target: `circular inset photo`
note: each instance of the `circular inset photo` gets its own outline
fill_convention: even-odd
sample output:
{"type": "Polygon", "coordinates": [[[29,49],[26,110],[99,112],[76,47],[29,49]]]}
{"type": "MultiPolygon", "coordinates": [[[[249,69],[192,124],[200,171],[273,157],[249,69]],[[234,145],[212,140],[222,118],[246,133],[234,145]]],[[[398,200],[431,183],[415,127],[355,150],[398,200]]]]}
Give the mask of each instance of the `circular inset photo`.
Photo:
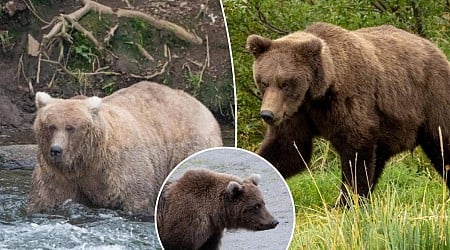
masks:
{"type": "Polygon", "coordinates": [[[268,161],[253,153],[242,149],[221,147],[201,151],[189,157],[180,163],[169,175],[159,193],[155,215],[156,227],[161,244],[165,250],[178,249],[261,249],[283,250],[288,247],[292,236],[295,223],[295,214],[292,196],[286,183],[280,174],[268,161]]]}

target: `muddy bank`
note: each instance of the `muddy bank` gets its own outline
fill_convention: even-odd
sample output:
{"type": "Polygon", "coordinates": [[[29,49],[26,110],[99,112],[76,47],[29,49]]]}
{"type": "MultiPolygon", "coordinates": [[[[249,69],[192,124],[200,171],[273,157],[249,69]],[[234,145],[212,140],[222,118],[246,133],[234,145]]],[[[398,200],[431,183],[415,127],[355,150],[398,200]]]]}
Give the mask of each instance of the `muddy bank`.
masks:
{"type": "Polygon", "coordinates": [[[233,126],[234,108],[233,78],[231,71],[231,62],[222,11],[219,0],[211,1],[196,0],[190,1],[154,1],[136,0],[130,1],[114,0],[110,1],[100,0],[98,2],[115,10],[120,9],[139,12],[163,20],[169,21],[200,37],[202,43],[198,44],[182,40],[167,29],[155,28],[143,19],[101,14],[91,11],[78,20],[82,28],[76,29],[69,25],[45,44],[44,41],[56,23],[69,20],[60,14],[69,15],[75,11],[82,8],[85,1],[72,0],[68,1],[42,0],[21,1],[0,0],[0,101],[0,132],[12,133],[30,129],[34,115],[34,93],[38,91],[46,91],[57,97],[68,98],[79,94],[105,96],[119,89],[145,79],[158,82],[190,93],[205,104],[222,124],[233,126]],[[101,46],[95,44],[89,36],[85,36],[83,30],[89,31],[101,46]]]}

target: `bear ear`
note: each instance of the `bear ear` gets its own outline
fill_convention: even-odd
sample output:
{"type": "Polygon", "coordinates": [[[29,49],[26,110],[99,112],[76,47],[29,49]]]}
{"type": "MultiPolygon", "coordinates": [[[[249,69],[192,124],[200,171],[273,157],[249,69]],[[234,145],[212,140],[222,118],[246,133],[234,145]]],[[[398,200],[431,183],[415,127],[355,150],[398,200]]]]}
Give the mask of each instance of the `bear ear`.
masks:
{"type": "Polygon", "coordinates": [[[246,179],[252,182],[253,184],[257,186],[261,181],[261,176],[258,174],[253,174],[251,175],[246,179]]]}
{"type": "Polygon", "coordinates": [[[315,99],[319,98],[325,95],[327,91],[330,87],[335,74],[334,69],[334,64],[327,46],[324,41],[318,38],[314,38],[300,44],[298,48],[299,54],[308,60],[312,70],[314,78],[310,86],[309,92],[312,98],[315,99]]]}
{"type": "Polygon", "coordinates": [[[242,193],[243,189],[242,185],[235,181],[230,181],[227,187],[227,191],[231,198],[233,198],[242,193]]]}
{"type": "Polygon", "coordinates": [[[87,103],[89,110],[94,114],[98,114],[98,112],[101,106],[102,102],[102,98],[95,96],[94,96],[86,99],[85,100],[87,103]]]}
{"type": "Polygon", "coordinates": [[[250,35],[247,39],[246,45],[246,49],[250,51],[253,55],[256,59],[257,58],[262,54],[268,50],[272,43],[272,40],[269,39],[258,35],[250,35]]]}
{"type": "Polygon", "coordinates": [[[317,38],[314,38],[305,42],[300,43],[299,50],[300,54],[311,59],[313,59],[318,57],[321,55],[323,46],[323,41],[317,38]]]}
{"type": "Polygon", "coordinates": [[[37,92],[35,96],[35,104],[38,109],[45,107],[53,98],[48,94],[44,92],[37,92]]]}

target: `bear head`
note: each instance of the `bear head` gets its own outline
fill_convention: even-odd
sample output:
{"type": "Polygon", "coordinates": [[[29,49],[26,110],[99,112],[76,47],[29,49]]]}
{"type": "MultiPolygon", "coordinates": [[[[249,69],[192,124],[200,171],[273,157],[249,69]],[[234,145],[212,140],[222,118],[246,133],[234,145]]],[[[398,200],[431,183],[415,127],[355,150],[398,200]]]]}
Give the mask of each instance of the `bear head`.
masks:
{"type": "Polygon", "coordinates": [[[76,98],[64,100],[57,98],[53,98],[45,92],[36,92],[36,105],[37,111],[33,129],[35,133],[41,156],[49,165],[58,167],[65,171],[70,171],[77,167],[77,163],[86,162],[81,159],[92,153],[87,151],[97,148],[95,144],[101,132],[98,122],[98,116],[99,110],[102,104],[102,99],[98,97],[90,97],[76,98]]]}
{"type": "Polygon", "coordinates": [[[270,214],[265,205],[262,194],[257,186],[260,181],[260,176],[255,174],[254,174],[240,183],[236,181],[230,181],[227,186],[226,190],[227,196],[227,202],[225,207],[227,215],[228,224],[227,228],[242,228],[256,231],[272,229],[276,227],[279,222],[270,214]]]}
{"type": "Polygon", "coordinates": [[[324,96],[331,83],[334,76],[334,68],[332,59],[328,48],[325,42],[321,39],[311,34],[302,32],[297,32],[276,40],[272,40],[258,35],[250,35],[247,40],[246,48],[252,53],[254,57],[253,72],[254,80],[263,97],[260,113],[261,116],[268,125],[276,126],[293,116],[307,99],[316,99],[324,96]]]}

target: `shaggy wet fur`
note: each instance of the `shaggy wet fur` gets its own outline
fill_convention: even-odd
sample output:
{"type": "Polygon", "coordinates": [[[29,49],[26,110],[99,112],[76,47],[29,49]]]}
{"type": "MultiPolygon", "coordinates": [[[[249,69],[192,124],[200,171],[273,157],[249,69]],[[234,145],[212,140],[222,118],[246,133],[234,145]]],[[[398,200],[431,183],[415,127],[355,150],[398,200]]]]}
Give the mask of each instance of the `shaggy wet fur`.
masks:
{"type": "Polygon", "coordinates": [[[209,110],[198,101],[184,92],[151,82],[140,82],[104,98],[92,97],[78,97],[66,100],[53,98],[44,93],[38,93],[36,97],[37,112],[34,128],[39,149],[38,164],[33,172],[31,192],[27,212],[32,213],[39,212],[59,204],[68,199],[91,206],[119,209],[134,213],[153,214],[156,198],[163,181],[173,167],[187,156],[200,150],[222,145],[220,130],[217,122],[209,110]]]}

